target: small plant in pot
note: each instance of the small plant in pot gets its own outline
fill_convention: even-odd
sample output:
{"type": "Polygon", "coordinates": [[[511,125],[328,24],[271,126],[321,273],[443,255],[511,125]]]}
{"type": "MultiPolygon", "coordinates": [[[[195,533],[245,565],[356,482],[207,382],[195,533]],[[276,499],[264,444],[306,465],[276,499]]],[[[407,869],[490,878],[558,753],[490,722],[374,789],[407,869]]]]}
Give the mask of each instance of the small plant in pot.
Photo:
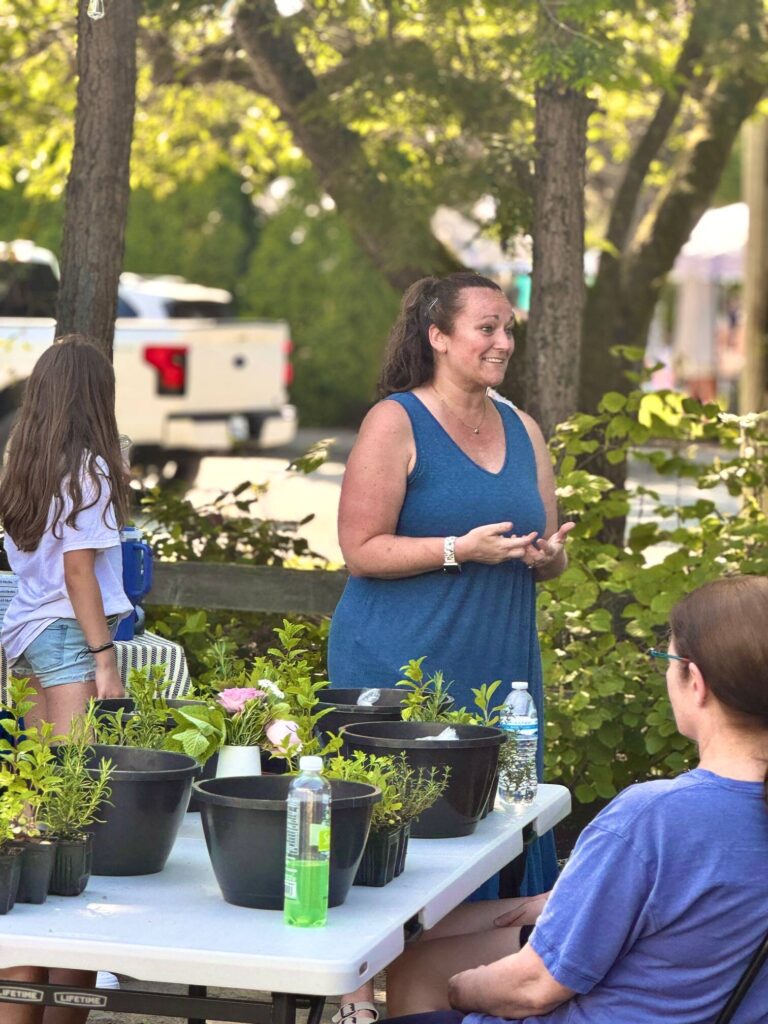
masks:
{"type": "Polygon", "coordinates": [[[23,809],[23,801],[18,792],[0,791],[0,915],[4,915],[12,909],[15,903],[20,879],[22,850],[14,843],[15,835],[14,827],[19,815],[23,809]]]}
{"type": "Polygon", "coordinates": [[[404,755],[370,755],[357,750],[350,757],[338,756],[329,761],[327,771],[328,777],[368,783],[381,789],[382,801],[374,807],[370,831],[361,863],[355,881],[357,885],[383,886],[401,873],[404,868],[411,821],[436,802],[445,790],[450,773],[449,769],[416,770],[410,767],[404,755]]]}
{"type": "Polygon", "coordinates": [[[94,770],[91,740],[93,725],[93,710],[74,720],[66,742],[58,747],[56,753],[55,770],[59,784],[44,801],[41,811],[51,833],[57,836],[56,856],[49,886],[49,893],[62,896],[77,896],[85,890],[91,874],[92,860],[92,838],[91,827],[102,820],[98,815],[109,800],[112,765],[108,759],[102,757],[94,770]]]}
{"type": "Polygon", "coordinates": [[[21,808],[13,827],[15,835],[14,843],[21,849],[21,870],[16,899],[20,902],[39,904],[45,902],[54,861],[56,840],[47,830],[40,813],[43,802],[59,785],[55,770],[55,763],[53,725],[43,722],[40,727],[24,727],[23,720],[33,706],[34,692],[26,679],[11,679],[9,686],[9,699],[2,706],[4,730],[0,743],[0,786],[8,792],[17,794],[21,803],[21,808]]]}

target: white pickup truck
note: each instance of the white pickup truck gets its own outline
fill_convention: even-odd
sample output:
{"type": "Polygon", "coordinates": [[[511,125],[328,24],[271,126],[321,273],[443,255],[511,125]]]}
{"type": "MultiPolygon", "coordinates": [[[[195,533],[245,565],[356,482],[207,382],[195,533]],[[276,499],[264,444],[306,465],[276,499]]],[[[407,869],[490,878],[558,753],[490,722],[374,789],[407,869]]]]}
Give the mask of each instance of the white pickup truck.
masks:
{"type": "MultiPolygon", "coordinates": [[[[121,276],[113,351],[117,385],[116,408],[119,429],[133,438],[135,463],[166,467],[166,474],[189,479],[196,473],[200,458],[207,453],[226,453],[245,446],[267,448],[287,444],[296,436],[297,412],[288,401],[287,390],[291,377],[289,328],[285,321],[223,321],[230,311],[232,296],[226,291],[189,284],[179,278],[143,278],[131,273],[121,276]]],[[[53,341],[58,269],[53,253],[25,241],[0,243],[0,448],[5,445],[29,374],[41,351],[53,341]]]]}

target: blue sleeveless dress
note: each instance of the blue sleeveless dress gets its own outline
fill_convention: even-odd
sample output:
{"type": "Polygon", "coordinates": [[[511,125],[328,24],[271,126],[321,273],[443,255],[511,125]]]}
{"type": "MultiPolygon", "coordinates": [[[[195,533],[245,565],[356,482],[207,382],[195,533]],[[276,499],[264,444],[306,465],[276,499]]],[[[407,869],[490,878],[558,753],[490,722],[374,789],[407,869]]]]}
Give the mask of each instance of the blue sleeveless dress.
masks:
{"type": "MultiPolygon", "coordinates": [[[[394,686],[407,660],[427,655],[423,667],[428,674],[442,669],[457,707],[474,708],[472,689],[501,678],[496,697],[501,702],[512,680],[527,679],[539,713],[539,774],[542,778],[543,722],[542,670],[536,625],[536,599],[533,573],[519,560],[496,565],[465,562],[460,574],[447,575],[438,570],[395,581],[351,576],[334,614],[330,628],[328,669],[332,687],[394,686]]],[[[416,463],[411,473],[395,533],[411,537],[459,536],[480,525],[512,520],[515,534],[545,530],[545,512],[538,488],[534,452],[526,429],[513,407],[498,401],[494,403],[503,421],[507,452],[500,472],[492,473],[478,465],[460,448],[421,401],[409,391],[388,396],[405,408],[411,422],[416,448],[416,463]]],[[[529,895],[550,889],[558,873],[552,834],[530,846],[521,894],[529,895]]],[[[491,898],[499,893],[497,878],[484,888],[483,897],[491,898]]]]}

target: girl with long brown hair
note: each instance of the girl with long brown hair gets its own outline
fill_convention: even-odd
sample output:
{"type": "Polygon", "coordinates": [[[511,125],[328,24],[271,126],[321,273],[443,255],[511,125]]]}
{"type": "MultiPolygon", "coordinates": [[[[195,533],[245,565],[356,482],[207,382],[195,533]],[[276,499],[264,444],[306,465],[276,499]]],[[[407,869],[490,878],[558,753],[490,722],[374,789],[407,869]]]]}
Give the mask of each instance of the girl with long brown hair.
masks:
{"type": "Polygon", "coordinates": [[[71,334],[44,351],[31,374],[0,483],[0,516],[5,532],[5,549],[11,568],[18,575],[19,587],[5,615],[0,637],[14,675],[28,676],[35,691],[35,708],[28,717],[30,726],[42,720],[52,722],[57,733],[68,733],[72,716],[82,711],[90,696],[110,697],[123,695],[112,639],[115,621],[132,610],[122,586],[122,561],[119,531],[126,518],[128,491],[124,477],[116,419],[114,371],[107,357],[89,339],[71,334]]]}
{"type": "MultiPolygon", "coordinates": [[[[112,638],[118,620],[133,609],[122,587],[122,553],[119,530],[126,518],[128,495],[115,416],[115,379],[111,363],[94,343],[77,334],[61,338],[42,354],[30,376],[19,417],[9,442],[9,450],[0,485],[0,516],[5,532],[5,552],[20,585],[5,614],[0,635],[13,674],[28,678],[35,692],[34,708],[25,718],[29,727],[51,721],[57,734],[67,734],[73,717],[83,712],[90,697],[118,697],[124,695],[112,638]]],[[[2,1024],[84,1024],[88,1011],[20,1005],[3,1009],[2,1024]]],[[[19,967],[0,972],[0,977],[36,983],[55,982],[75,986],[93,986],[94,972],[54,971],[39,967],[19,967]]]]}

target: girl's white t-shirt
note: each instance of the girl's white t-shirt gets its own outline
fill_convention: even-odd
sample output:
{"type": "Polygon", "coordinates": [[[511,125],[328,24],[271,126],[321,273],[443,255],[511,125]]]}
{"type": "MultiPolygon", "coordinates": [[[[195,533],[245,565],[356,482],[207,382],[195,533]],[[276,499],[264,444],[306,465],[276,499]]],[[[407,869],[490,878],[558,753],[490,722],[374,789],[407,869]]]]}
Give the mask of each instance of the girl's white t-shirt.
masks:
{"type": "MultiPolygon", "coordinates": [[[[9,535],[5,536],[5,549],[11,569],[18,577],[18,590],[9,605],[3,620],[0,639],[11,665],[19,658],[34,639],[48,626],[60,618],[76,618],[67,590],[64,575],[64,552],[95,548],[94,572],[101,591],[105,614],[123,616],[133,609],[123,589],[122,576],[122,548],[111,499],[108,467],[100,457],[95,462],[102,476],[100,496],[93,505],[78,514],[75,528],[64,523],[72,507],[69,497],[64,494],[64,507],[54,534],[52,526],[56,503],[52,500],[46,529],[35,551],[25,552],[18,549],[9,535]]],[[[88,505],[96,496],[96,486],[84,469],[81,479],[83,502],[88,505]]]]}

